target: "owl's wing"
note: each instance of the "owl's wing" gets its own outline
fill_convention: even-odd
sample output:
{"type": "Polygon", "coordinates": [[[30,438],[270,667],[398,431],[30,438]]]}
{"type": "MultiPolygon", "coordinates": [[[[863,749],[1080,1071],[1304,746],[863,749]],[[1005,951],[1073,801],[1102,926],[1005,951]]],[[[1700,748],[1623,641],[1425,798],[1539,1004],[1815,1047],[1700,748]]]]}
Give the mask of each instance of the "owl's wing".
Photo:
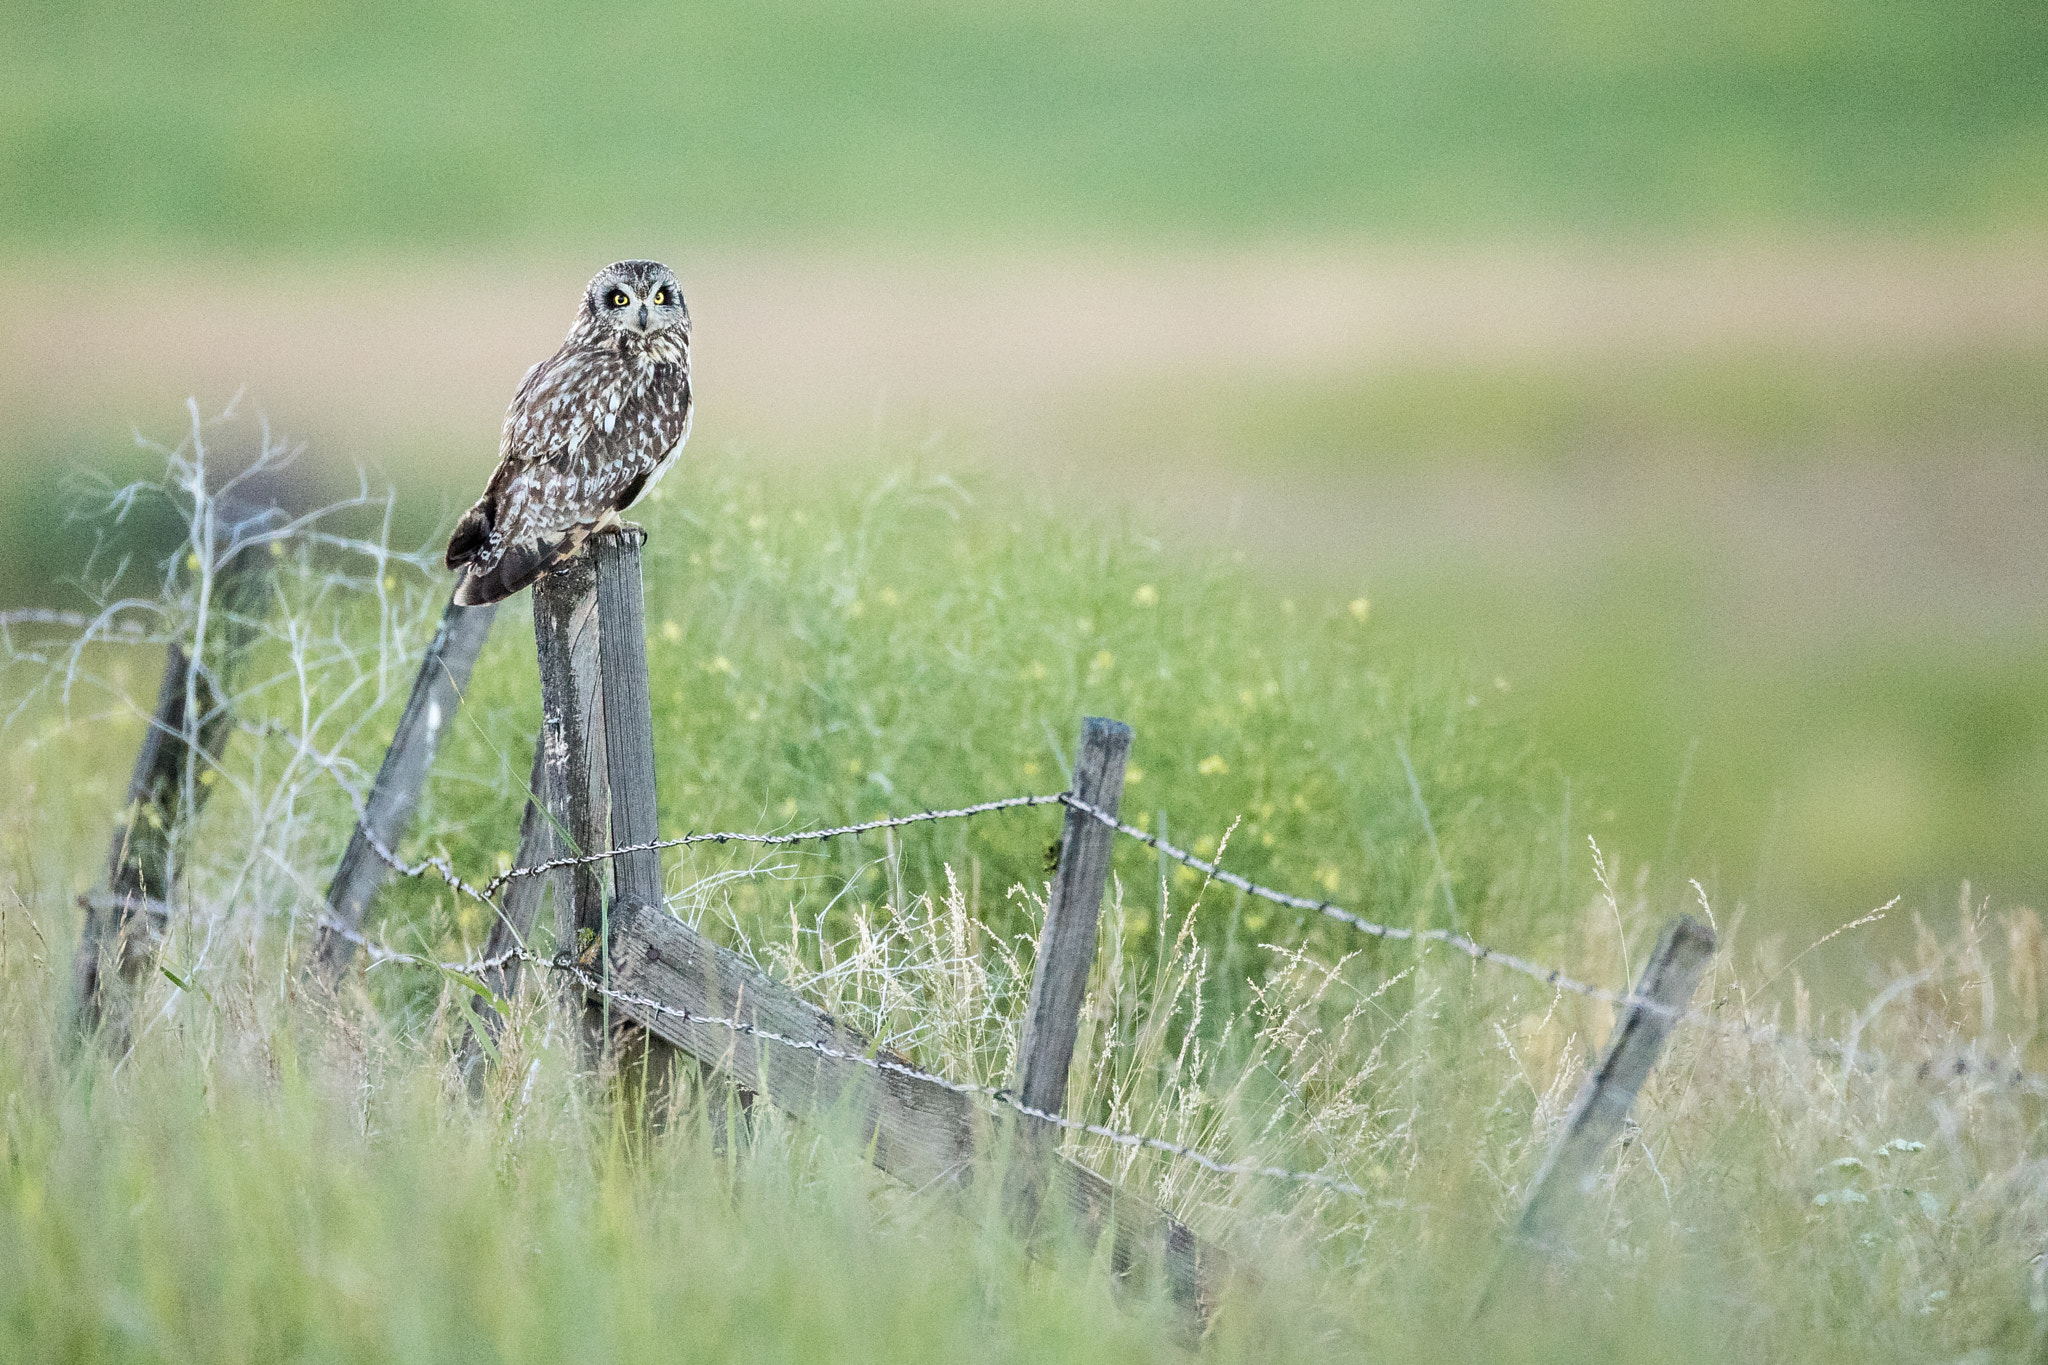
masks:
{"type": "Polygon", "coordinates": [[[461,520],[449,545],[448,565],[467,568],[455,598],[462,604],[482,604],[511,595],[575,550],[605,515],[626,509],[674,455],[688,431],[692,405],[687,373],[681,366],[659,366],[653,382],[634,391],[612,355],[588,350],[562,353],[529,373],[508,412],[501,460],[482,499],[461,520]]]}

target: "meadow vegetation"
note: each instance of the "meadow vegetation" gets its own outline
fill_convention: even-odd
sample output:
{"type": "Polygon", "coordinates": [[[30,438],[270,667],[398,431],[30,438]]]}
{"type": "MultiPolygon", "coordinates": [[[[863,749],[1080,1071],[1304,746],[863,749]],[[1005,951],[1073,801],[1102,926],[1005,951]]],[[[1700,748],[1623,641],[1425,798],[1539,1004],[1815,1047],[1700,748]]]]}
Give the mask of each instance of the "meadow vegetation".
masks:
{"type": "Polygon", "coordinates": [[[1224,0],[1095,8],[1046,1],[1001,8],[902,1],[851,8],[801,0],[738,12],[710,4],[589,7],[377,4],[340,10],[234,3],[189,13],[100,1],[8,7],[0,183],[34,188],[0,201],[0,234],[15,239],[183,242],[254,251],[561,240],[597,229],[638,238],[1115,239],[1312,232],[1477,235],[1865,222],[1921,229],[2030,224],[2048,200],[2048,128],[2037,83],[2048,35],[2039,6],[2007,0],[1959,9],[1911,0],[1809,0],[1797,5],[1645,3],[1299,3],[1277,8],[1224,0]]]}
{"type": "MultiPolygon", "coordinates": [[[[709,469],[647,507],[650,648],[665,829],[790,829],[1028,790],[1056,791],[1079,713],[1115,714],[1137,728],[1125,813],[1262,881],[1326,895],[1391,924],[1447,924],[1617,986],[1677,911],[1713,917],[1724,946],[1699,1001],[1722,1026],[1681,1030],[1541,1292],[1511,1296],[1474,1329],[1456,1330],[1611,1014],[1453,956],[1361,940],[1329,921],[1274,911],[1125,846],[1118,854],[1068,1110],[1215,1152],[1343,1178],[1367,1193],[1236,1176],[1078,1136],[1068,1151],[1174,1210],[1258,1272],[1228,1297],[1198,1352],[1221,1359],[1997,1359],[2038,1350],[2048,1323],[2038,1094],[1998,1082],[1986,1060],[2048,1064],[2048,949],[2035,916],[1975,902],[1885,965],[1883,993],[1816,998],[1808,980],[1841,964],[1865,927],[1806,952],[1719,888],[1599,858],[1555,768],[1506,714],[1491,680],[1420,674],[1387,655],[1365,601],[1273,598],[1232,565],[1171,561],[1113,515],[1071,516],[909,466],[764,493],[742,468],[709,469]],[[1818,1054],[1762,1027],[1848,1041],[1818,1054]]],[[[480,1097],[464,1089],[452,1059],[469,1026],[442,973],[396,963],[367,970],[331,1005],[295,985],[323,886],[446,588],[417,558],[386,553],[371,535],[279,547],[275,601],[206,816],[188,835],[177,919],[126,1050],[69,1049],[62,1027],[74,895],[93,883],[161,653],[119,641],[70,652],[11,635],[0,910],[0,1341],[20,1358],[226,1361],[628,1358],[1169,1359],[1183,1354],[1164,1304],[1114,1293],[1084,1254],[1029,1261],[982,1195],[939,1201],[874,1176],[847,1134],[759,1115],[735,1130],[685,1086],[653,1124],[576,1075],[544,982],[527,990],[480,1097]]],[[[669,907],[926,1066],[968,1081],[1007,1080],[1056,820],[1034,810],[805,853],[696,848],[667,862],[669,907]]],[[[472,878],[508,861],[537,714],[529,627],[505,611],[404,851],[445,851],[472,878]]],[[[440,883],[395,884],[371,926],[390,945],[453,958],[477,948],[487,925],[440,883]]],[[[152,632],[189,627],[191,576],[174,565],[162,616],[130,610],[152,632]]]]}

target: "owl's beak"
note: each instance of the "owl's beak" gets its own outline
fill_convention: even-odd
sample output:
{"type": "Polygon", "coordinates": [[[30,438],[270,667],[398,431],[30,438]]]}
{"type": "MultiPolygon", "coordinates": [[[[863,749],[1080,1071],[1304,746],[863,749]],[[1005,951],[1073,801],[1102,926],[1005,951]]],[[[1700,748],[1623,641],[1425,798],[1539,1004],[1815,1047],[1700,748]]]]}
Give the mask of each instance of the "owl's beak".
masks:
{"type": "Polygon", "coordinates": [[[649,330],[649,314],[648,305],[642,303],[638,311],[638,330],[644,334],[649,330]]]}

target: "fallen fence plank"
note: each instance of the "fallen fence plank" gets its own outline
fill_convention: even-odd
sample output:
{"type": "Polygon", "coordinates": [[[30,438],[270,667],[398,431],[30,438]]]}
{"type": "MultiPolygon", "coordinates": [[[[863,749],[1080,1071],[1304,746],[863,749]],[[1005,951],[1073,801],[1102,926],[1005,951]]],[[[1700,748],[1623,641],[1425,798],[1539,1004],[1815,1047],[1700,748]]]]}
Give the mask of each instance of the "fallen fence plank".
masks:
{"type": "Polygon", "coordinates": [[[498,606],[463,607],[450,602],[423,659],[408,700],[355,829],[327,891],[328,924],[320,927],[309,966],[317,979],[330,987],[341,979],[354,959],[357,945],[349,935],[360,933],[369,904],[388,877],[390,870],[375,846],[394,851],[407,831],[440,742],[451,726],[477,659],[487,639],[498,606]]]}
{"type": "Polygon", "coordinates": [[[264,561],[246,548],[218,568],[207,614],[210,623],[194,657],[181,643],[170,644],[158,697],[133,770],[123,815],[111,839],[106,893],[85,898],[86,917],[73,965],[73,1024],[81,1035],[98,1031],[116,1043],[126,1035],[125,996],[143,976],[161,940],[178,871],[178,840],[197,818],[217,783],[208,780],[207,765],[218,760],[234,726],[229,698],[258,628],[257,615],[266,599],[264,561]]]}
{"type": "Polygon", "coordinates": [[[1583,1082],[1561,1132],[1535,1178],[1511,1244],[1473,1310],[1481,1313],[1508,1267],[1528,1250],[1553,1250],[1572,1211],[1596,1183],[1603,1154],[1622,1129],[1629,1110],[1656,1063],[1681,1012],[1687,1008],[1716,946],[1713,930],[1685,915],[1667,925],[1632,994],[1655,1005],[1631,1004],[1618,1023],[1599,1063],[1583,1082]]]}
{"type": "MultiPolygon", "coordinates": [[[[993,1154],[997,1132],[995,1118],[969,1097],[923,1079],[756,1038],[740,1030],[695,1020],[726,1018],[784,1037],[860,1056],[902,1061],[795,995],[793,991],[657,908],[623,899],[612,908],[612,1009],[689,1055],[729,1073],[735,1083],[799,1118],[843,1117],[857,1126],[857,1137],[875,1165],[914,1188],[970,1186],[977,1158],[993,1154]],[[655,1005],[696,1016],[682,1020],[655,1005]]],[[[1091,1244],[1109,1238],[1111,1266],[1134,1277],[1161,1272],[1175,1301],[1205,1318],[1231,1265],[1222,1252],[1198,1239],[1187,1227],[1072,1161],[1060,1158],[1051,1166],[1051,1207],[1064,1209],[1073,1229],[1091,1244]]]]}
{"type": "MultiPolygon", "coordinates": [[[[1096,818],[1069,807],[1066,814],[1056,871],[1039,944],[1022,1030],[1016,1084],[1017,1097],[1026,1107],[1062,1114],[1088,974],[1095,955],[1097,927],[1116,831],[1096,818]]],[[[1083,720],[1070,787],[1075,798],[1114,817],[1118,810],[1132,736],[1131,727],[1114,720],[1086,716],[1083,720]]]]}

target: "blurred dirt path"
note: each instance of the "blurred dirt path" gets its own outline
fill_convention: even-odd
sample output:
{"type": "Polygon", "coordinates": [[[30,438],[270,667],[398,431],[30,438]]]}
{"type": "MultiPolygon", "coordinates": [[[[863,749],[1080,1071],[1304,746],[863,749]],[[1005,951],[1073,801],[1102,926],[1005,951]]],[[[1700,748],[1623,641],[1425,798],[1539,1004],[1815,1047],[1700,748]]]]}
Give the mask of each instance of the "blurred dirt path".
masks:
{"type": "MultiPolygon", "coordinates": [[[[1089,499],[1134,502],[1177,539],[1243,547],[1280,572],[1342,586],[1413,573],[1575,581],[1625,546],[1691,544],[1731,577],[1717,589],[1749,647],[1767,633],[1796,649],[1828,633],[1869,628],[1996,639],[2016,628],[2048,629],[2048,466],[2038,437],[1962,450],[1833,451],[1796,467],[1631,447],[1557,461],[1385,461],[1368,452],[1315,466],[1256,447],[1196,454],[1169,436],[1099,430],[1088,406],[1118,392],[1190,393],[1256,376],[1342,383],[1407,366],[1559,365],[1597,372],[1606,361],[1723,355],[1932,356],[2048,349],[2048,239],[1946,246],[1876,241],[1626,249],[1415,251],[1327,246],[1169,252],[1147,257],[1080,252],[930,258],[673,252],[696,316],[700,445],[741,449],[771,468],[903,452],[930,433],[959,453],[1084,486],[1089,499]]],[[[46,260],[0,266],[0,458],[115,449],[131,430],[175,436],[187,393],[211,411],[245,385],[252,404],[337,466],[366,461],[429,506],[466,499],[493,461],[504,404],[525,368],[559,344],[595,259],[337,264],[130,263],[114,278],[78,262],[46,260]]]]}
{"type": "MultiPolygon", "coordinates": [[[[1081,252],[894,259],[847,255],[674,253],[696,315],[704,436],[753,442],[811,441],[866,430],[879,411],[998,429],[1069,393],[1211,374],[1357,372],[1406,364],[1769,349],[1897,353],[2038,345],[2048,340],[2048,240],[1945,246],[1874,241],[1814,241],[1788,245],[1433,251],[1329,247],[1263,247],[1136,256],[1081,252]]],[[[17,433],[169,429],[185,394],[216,404],[245,385],[258,405],[332,454],[445,446],[451,473],[488,465],[506,400],[526,366],[554,349],[596,258],[558,261],[460,260],[367,264],[128,262],[115,278],[82,261],[36,260],[0,265],[0,401],[17,433]]]]}

